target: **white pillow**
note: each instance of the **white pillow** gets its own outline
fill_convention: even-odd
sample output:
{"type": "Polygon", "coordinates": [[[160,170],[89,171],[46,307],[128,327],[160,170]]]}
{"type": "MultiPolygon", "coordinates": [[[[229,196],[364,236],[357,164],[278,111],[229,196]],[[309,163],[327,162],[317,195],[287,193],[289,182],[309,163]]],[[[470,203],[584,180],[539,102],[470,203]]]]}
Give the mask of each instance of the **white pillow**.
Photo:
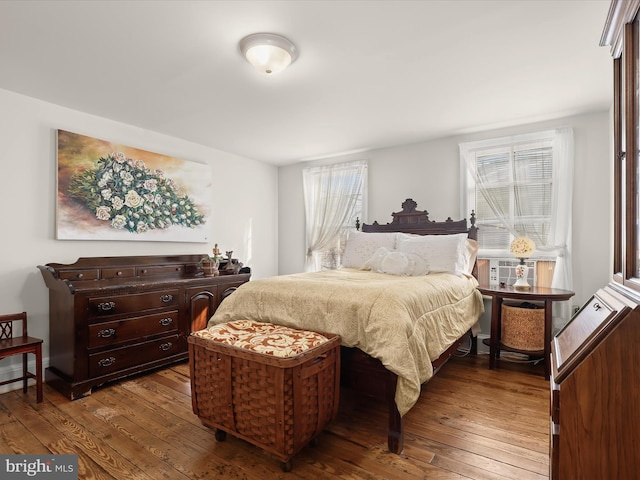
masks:
{"type": "Polygon", "coordinates": [[[430,272],[427,263],[420,257],[416,255],[403,253],[389,250],[384,247],[380,247],[365,264],[365,268],[371,269],[372,271],[397,275],[403,275],[412,276],[425,275],[430,272]]]}
{"type": "Polygon", "coordinates": [[[382,273],[386,273],[396,275],[408,275],[408,272],[410,265],[409,259],[407,257],[404,253],[394,251],[388,253],[382,260],[380,266],[380,270],[382,273]]]}
{"type": "Polygon", "coordinates": [[[406,254],[410,261],[411,273],[408,275],[416,276],[425,275],[430,273],[430,268],[427,262],[421,257],[417,255],[413,254],[406,254]]]}
{"type": "Polygon", "coordinates": [[[378,272],[380,271],[382,261],[392,250],[385,247],[379,247],[374,253],[365,263],[363,269],[366,269],[378,272]]]}
{"type": "Polygon", "coordinates": [[[350,233],[346,243],[345,250],[342,256],[342,267],[363,269],[367,261],[379,248],[384,247],[390,250],[395,250],[396,246],[396,238],[397,234],[395,232],[387,233],[366,233],[357,231],[350,233]]]}
{"type": "Polygon", "coordinates": [[[476,260],[479,247],[479,243],[472,239],[467,239],[463,255],[464,257],[464,272],[470,275],[472,275],[473,270],[476,260]]]}
{"type": "Polygon", "coordinates": [[[401,240],[398,249],[401,252],[414,254],[420,256],[428,265],[431,272],[444,272],[462,275],[467,272],[465,269],[468,262],[465,257],[467,234],[463,233],[452,235],[428,235],[401,240]]]}

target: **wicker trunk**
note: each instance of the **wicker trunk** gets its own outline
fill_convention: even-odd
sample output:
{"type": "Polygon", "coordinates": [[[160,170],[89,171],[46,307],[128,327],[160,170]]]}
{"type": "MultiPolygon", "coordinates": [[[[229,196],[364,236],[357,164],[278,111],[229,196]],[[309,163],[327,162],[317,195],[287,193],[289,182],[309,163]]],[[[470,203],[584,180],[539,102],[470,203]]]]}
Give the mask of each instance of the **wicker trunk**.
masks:
{"type": "Polygon", "coordinates": [[[330,340],[292,357],[281,358],[256,352],[195,336],[188,336],[193,410],[205,426],[216,429],[216,439],[221,440],[229,433],[253,444],[272,454],[281,461],[283,470],[291,470],[291,458],[318,435],[330,421],[336,417],[338,411],[340,372],[340,336],[331,334],[322,334],[330,340]]]}

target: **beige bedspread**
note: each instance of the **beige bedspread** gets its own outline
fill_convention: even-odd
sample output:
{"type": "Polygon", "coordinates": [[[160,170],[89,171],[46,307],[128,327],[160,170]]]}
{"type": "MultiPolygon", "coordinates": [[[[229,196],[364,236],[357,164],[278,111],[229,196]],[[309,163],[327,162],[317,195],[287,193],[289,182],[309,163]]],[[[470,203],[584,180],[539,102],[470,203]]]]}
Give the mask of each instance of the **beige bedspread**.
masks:
{"type": "Polygon", "coordinates": [[[445,273],[411,277],[392,275],[352,269],[341,269],[327,271],[278,276],[245,283],[223,301],[209,322],[209,326],[228,321],[243,319],[274,323],[342,335],[342,345],[358,348],[381,361],[385,367],[399,376],[395,400],[400,414],[404,415],[416,402],[420,393],[420,386],[433,376],[432,362],[476,323],[483,310],[482,296],[476,289],[477,281],[471,277],[459,277],[445,273]]]}

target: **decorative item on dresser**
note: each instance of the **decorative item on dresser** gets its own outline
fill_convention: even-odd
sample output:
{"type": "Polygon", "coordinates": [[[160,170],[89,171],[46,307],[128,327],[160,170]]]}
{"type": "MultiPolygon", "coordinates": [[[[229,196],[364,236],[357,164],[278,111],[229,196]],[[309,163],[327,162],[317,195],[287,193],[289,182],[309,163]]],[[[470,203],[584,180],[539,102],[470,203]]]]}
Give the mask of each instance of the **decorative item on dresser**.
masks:
{"type": "Polygon", "coordinates": [[[250,278],[250,273],[234,274],[223,272],[218,276],[204,276],[200,262],[205,255],[178,255],[174,256],[134,256],[81,258],[72,264],[51,263],[38,266],[49,290],[49,319],[50,325],[49,366],[46,370],[46,382],[73,400],[91,393],[92,388],[116,379],[187,359],[188,353],[187,337],[192,332],[203,328],[222,300],[250,278]]]}

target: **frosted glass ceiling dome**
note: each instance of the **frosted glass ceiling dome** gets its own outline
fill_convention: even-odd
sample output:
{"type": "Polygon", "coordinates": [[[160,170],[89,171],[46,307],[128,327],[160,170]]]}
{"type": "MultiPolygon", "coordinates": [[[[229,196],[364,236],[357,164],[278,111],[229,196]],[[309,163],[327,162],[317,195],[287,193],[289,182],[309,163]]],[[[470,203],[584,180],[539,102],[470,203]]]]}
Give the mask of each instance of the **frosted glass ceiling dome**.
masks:
{"type": "Polygon", "coordinates": [[[294,44],[286,38],[278,35],[267,33],[256,33],[243,38],[240,42],[240,48],[243,54],[250,63],[258,70],[267,74],[272,74],[280,72],[296,60],[298,53],[294,44]]]}

